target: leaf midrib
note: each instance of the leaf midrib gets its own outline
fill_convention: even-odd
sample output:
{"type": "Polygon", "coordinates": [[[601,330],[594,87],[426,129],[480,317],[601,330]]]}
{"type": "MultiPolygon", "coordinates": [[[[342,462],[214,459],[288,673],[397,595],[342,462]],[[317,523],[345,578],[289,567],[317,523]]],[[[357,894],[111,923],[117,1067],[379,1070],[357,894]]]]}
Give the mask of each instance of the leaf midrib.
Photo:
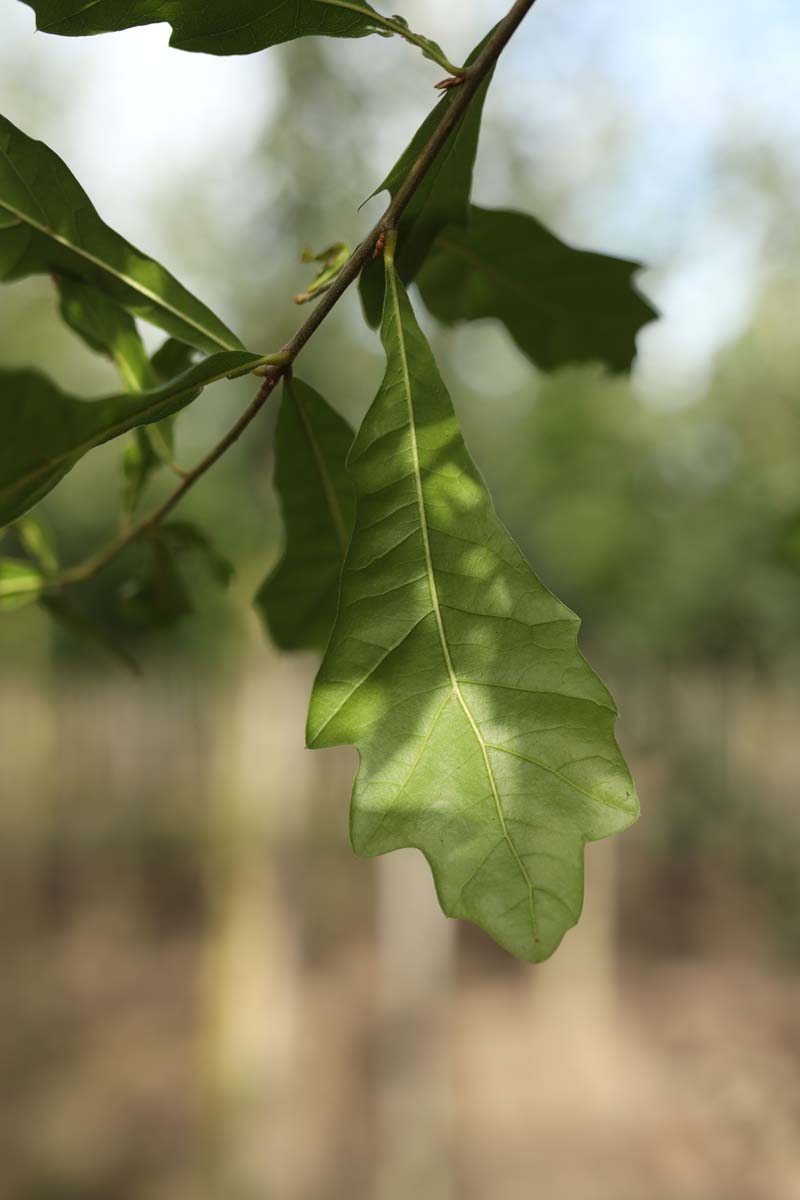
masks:
{"type": "Polygon", "coordinates": [[[175,307],[147,287],[111,266],[106,262],[89,251],[73,243],[49,227],[35,220],[28,214],[14,207],[4,200],[0,199],[0,207],[44,236],[54,241],[86,261],[101,269],[153,303],[157,307],[173,315],[224,350],[236,350],[241,347],[223,341],[216,335],[175,307]]]}
{"type": "Polygon", "coordinates": [[[419,456],[410,372],[401,315],[395,270],[392,263],[387,270],[396,324],[407,406],[414,478],[424,552],[427,579],[441,647],[452,690],[472,730],[481,752],[502,833],[528,889],[529,906],[534,941],[538,940],[533,882],[509,832],[487,746],[469,706],[461,690],[454,666],[444,626],[433,565],[419,456]]]}

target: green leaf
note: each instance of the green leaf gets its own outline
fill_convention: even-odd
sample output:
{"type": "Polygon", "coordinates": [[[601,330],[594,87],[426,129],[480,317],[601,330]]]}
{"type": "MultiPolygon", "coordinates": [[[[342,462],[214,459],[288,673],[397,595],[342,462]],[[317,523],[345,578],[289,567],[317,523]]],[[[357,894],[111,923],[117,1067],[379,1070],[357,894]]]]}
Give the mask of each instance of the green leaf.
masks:
{"type": "Polygon", "coordinates": [[[83,642],[93,645],[114,657],[136,676],[142,673],[137,661],[101,623],[77,609],[63,594],[44,595],[39,602],[56,623],[83,642]]]}
{"type": "MultiPolygon", "coordinates": [[[[466,112],[424,178],[398,224],[398,245],[396,253],[396,267],[402,281],[407,284],[414,280],[439,234],[448,226],[467,224],[474,165],[477,151],[482,113],[487,91],[493,75],[491,71],[472,99],[466,112]]],[[[386,190],[394,197],[457,95],[457,88],[447,92],[427,117],[398,161],[373,194],[386,190]]],[[[376,259],[367,265],[360,275],[359,289],[365,316],[372,327],[380,323],[384,292],[384,275],[382,262],[376,259]]],[[[468,57],[467,65],[471,64],[484,48],[485,38],[468,57]]]]}
{"type": "Polygon", "coordinates": [[[168,338],[151,357],[151,365],[159,380],[164,382],[188,369],[194,361],[194,351],[193,347],[174,338],[168,338]]]}
{"type": "Polygon", "coordinates": [[[20,520],[15,526],[17,534],[24,549],[45,575],[55,575],[60,567],[54,539],[51,529],[41,516],[29,513],[20,520]]]}
{"type": "Polygon", "coordinates": [[[161,525],[161,534],[163,541],[169,545],[177,552],[193,552],[201,556],[214,580],[222,587],[227,587],[234,575],[234,568],[230,561],[219,553],[206,533],[191,522],[184,520],[174,520],[161,525]]]}
{"type": "MultiPolygon", "coordinates": [[[[163,465],[174,465],[175,443],[175,414],[153,424],[134,430],[131,444],[125,450],[123,465],[126,481],[124,500],[125,509],[130,515],[136,511],[150,477],[163,465]]],[[[193,363],[195,352],[192,347],[174,338],[168,338],[150,359],[150,366],[157,380],[164,383],[189,369],[193,363]]]]}
{"type": "Polygon", "coordinates": [[[501,319],[519,348],[536,365],[548,371],[564,364],[598,360],[614,371],[628,371],[635,356],[637,331],[659,315],[637,290],[631,279],[641,264],[574,248],[564,243],[532,217],[513,211],[488,210],[472,205],[468,227],[449,227],[438,239],[417,280],[424,302],[434,316],[448,325],[484,318],[501,319]]]}
{"type": "Polygon", "coordinates": [[[311,283],[305,291],[295,296],[295,304],[302,304],[310,302],[329,288],[351,255],[351,247],[345,242],[336,242],[321,252],[315,253],[309,249],[305,249],[301,257],[301,263],[319,263],[320,265],[311,283]]]}
{"type": "MultiPolygon", "coordinates": [[[[147,427],[142,427],[134,429],[130,442],[125,446],[122,459],[124,482],[122,502],[124,512],[130,517],[134,516],[142,500],[148,483],[153,475],[163,465],[164,459],[156,452],[147,427]]],[[[166,420],[150,427],[154,430],[166,425],[172,418],[166,420]]]]}
{"type": "Polygon", "coordinates": [[[88,450],[144,424],[161,420],[189,404],[205,386],[259,358],[246,352],[235,351],[213,355],[167,383],[140,393],[117,395],[92,401],[81,400],[60,390],[53,382],[35,370],[0,371],[0,426],[4,434],[0,442],[0,527],[18,518],[50,491],[88,450]]]}
{"type": "Polygon", "coordinates": [[[66,277],[56,277],[56,284],[59,294],[61,315],[66,324],[94,351],[110,359],[117,368],[126,388],[131,391],[140,391],[155,385],[158,381],[133,318],[122,306],[96,287],[66,277]]]}
{"type": "Polygon", "coordinates": [[[284,650],[325,649],[335,617],[340,573],[353,521],[355,505],[352,486],[345,470],[345,459],[354,439],[352,428],[310,387],[296,378],[284,388],[275,435],[275,484],[280,497],[286,533],[286,545],[282,558],[257,593],[256,604],[275,643],[284,650]]]}
{"type": "Polygon", "coordinates": [[[141,578],[132,578],[122,585],[119,596],[121,613],[130,624],[140,629],[168,629],[193,612],[192,601],[178,570],[173,554],[165,541],[158,537],[149,539],[147,543],[149,562],[146,570],[141,578]]]}
{"type": "Polygon", "coordinates": [[[45,583],[44,577],[34,564],[26,560],[0,556],[0,612],[12,610],[37,600],[45,583]]]}
{"type": "MultiPolygon", "coordinates": [[[[97,288],[73,280],[55,277],[61,300],[60,309],[63,319],[92,350],[109,358],[115,365],[127,390],[132,392],[143,391],[185,370],[191,362],[191,348],[174,339],[168,339],[151,362],[133,319],[127,311],[97,288]]],[[[134,513],[152,474],[165,463],[172,462],[174,450],[173,416],[160,422],[134,430],[131,442],[125,449],[123,463],[125,480],[124,509],[130,516],[134,513]]]]}
{"type": "Polygon", "coordinates": [[[364,0],[359,0],[359,11],[318,0],[207,0],[203,3],[193,0],[91,0],[81,3],[77,0],[23,0],[36,14],[37,30],[69,36],[94,34],[167,21],[174,28],[169,44],[180,49],[215,54],[247,54],[304,36],[361,37],[380,30],[373,16],[375,10],[364,0]]]}
{"type": "Polygon", "coordinates": [[[119,611],[126,622],[140,631],[169,629],[195,611],[191,596],[179,568],[179,559],[187,553],[200,555],[216,583],[223,587],[227,586],[234,573],[231,563],[217,552],[207,535],[195,525],[185,520],[175,520],[160,526],[157,536],[149,535],[136,543],[146,557],[119,590],[119,611]]]}
{"type": "Polygon", "coordinates": [[[584,844],[630,826],[639,812],[632,781],[614,737],[616,710],[608,692],[577,650],[578,619],[540,583],[499,521],[481,477],[466,449],[445,387],[398,278],[389,267],[381,334],[388,360],[383,384],[356,438],[348,463],[357,494],[356,522],[343,573],[337,621],[314,688],[307,737],[312,748],[353,742],[361,754],[350,819],[355,851],[369,856],[408,846],[419,848],[430,862],[444,913],[477,922],[513,954],[534,962],[547,957],[578,918],[582,905],[584,844]]]}
{"type": "MultiPolygon", "coordinates": [[[[431,39],[412,31],[407,20],[401,15],[394,13],[390,20],[396,25],[400,27],[400,35],[406,37],[420,48],[425,58],[438,64],[450,66],[442,48],[439,44],[431,39]]],[[[376,32],[386,35],[386,30],[376,29],[376,32]]],[[[341,0],[333,0],[333,2],[341,2],[341,0]]]]}
{"type": "Polygon", "coordinates": [[[125,308],[206,353],[241,348],[241,343],[212,313],[153,260],[144,255],[103,222],[75,177],[53,150],[23,133],[0,115],[0,281],[13,281],[32,274],[49,273],[89,284],[125,308]]]}

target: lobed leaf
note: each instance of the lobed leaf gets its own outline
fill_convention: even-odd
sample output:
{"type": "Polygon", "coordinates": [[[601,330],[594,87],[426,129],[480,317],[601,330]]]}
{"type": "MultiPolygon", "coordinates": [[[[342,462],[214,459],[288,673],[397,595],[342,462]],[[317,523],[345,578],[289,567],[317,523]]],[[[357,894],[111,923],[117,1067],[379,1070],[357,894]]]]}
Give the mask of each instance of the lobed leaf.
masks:
{"type": "Polygon", "coordinates": [[[0,527],[18,518],[50,491],[88,450],[142,425],[162,420],[189,404],[204,387],[259,359],[243,350],[213,354],[169,382],[143,392],[117,395],[87,402],[66,393],[41,373],[32,370],[0,371],[0,427],[4,434],[0,442],[0,527]]]}
{"type": "MultiPolygon", "coordinates": [[[[398,245],[396,253],[396,268],[402,281],[407,284],[415,279],[439,234],[448,226],[466,224],[469,214],[469,204],[483,108],[487,91],[494,71],[487,76],[471,101],[465,114],[428,171],[398,223],[398,245]]],[[[394,197],[457,95],[457,88],[447,92],[427,117],[398,161],[372,195],[387,191],[394,197]]],[[[384,270],[380,260],[374,260],[362,272],[358,284],[366,321],[374,327],[380,323],[384,293],[384,270]]],[[[468,57],[467,65],[471,65],[483,49],[485,38],[468,57]]]]}
{"type": "Polygon", "coordinates": [[[433,315],[448,325],[491,317],[501,320],[520,349],[536,365],[548,371],[567,363],[601,360],[612,371],[628,371],[636,354],[636,335],[643,326],[657,317],[657,312],[637,290],[631,279],[641,264],[574,248],[564,243],[531,216],[512,211],[488,210],[472,205],[467,227],[451,226],[440,235],[417,280],[423,300],[433,315]]]}
{"type": "Polygon", "coordinates": [[[35,11],[37,29],[48,33],[75,36],[122,30],[155,23],[168,22],[173,28],[170,44],[179,49],[222,55],[251,53],[304,36],[320,35],[344,38],[362,37],[383,30],[374,20],[375,10],[364,0],[355,5],[341,5],[335,0],[205,0],[204,4],[193,0],[88,0],[22,0],[35,11]]]}
{"type": "Polygon", "coordinates": [[[381,333],[388,361],[384,381],[351,449],[348,464],[357,497],[356,522],[343,571],[337,620],[312,694],[307,737],[310,747],[355,743],[361,755],[350,817],[354,850],[369,856],[408,846],[419,848],[430,862],[443,911],[478,923],[511,953],[534,962],[547,957],[578,918],[582,905],[584,844],[628,827],[639,813],[632,780],[614,737],[616,710],[608,692],[576,648],[578,620],[537,578],[498,519],[485,486],[466,449],[447,392],[397,275],[387,262],[387,290],[381,333]]]}
{"type": "Polygon", "coordinates": [[[261,587],[255,602],[275,643],[284,650],[325,649],[336,614],[340,572],[352,528],[355,504],[352,487],[344,466],[354,435],[350,427],[314,389],[296,379],[285,385],[275,433],[275,483],[280,498],[286,533],[286,544],[282,558],[261,587]]]}
{"type": "Polygon", "coordinates": [[[103,222],[84,191],[62,160],[46,145],[29,137],[0,115],[0,281],[13,281],[32,274],[48,273],[92,286],[128,311],[143,318],[205,353],[241,349],[241,343],[223,323],[152,258],[148,258],[103,222]]]}

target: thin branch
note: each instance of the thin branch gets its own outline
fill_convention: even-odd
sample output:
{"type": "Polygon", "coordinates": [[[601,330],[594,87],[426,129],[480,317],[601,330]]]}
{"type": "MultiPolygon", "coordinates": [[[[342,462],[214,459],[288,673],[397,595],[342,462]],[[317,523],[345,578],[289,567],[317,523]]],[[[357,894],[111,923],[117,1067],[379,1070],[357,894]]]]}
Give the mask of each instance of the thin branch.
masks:
{"type": "Polygon", "coordinates": [[[185,472],[181,483],[150,515],[130,528],[92,558],[48,581],[47,589],[86,581],[92,578],[118,555],[128,544],[155,531],[163,520],[177,505],[186,493],[224,454],[235,443],[261,410],[288,367],[271,368],[254,398],[222,438],[194,468],[185,472]]]}
{"type": "Polygon", "coordinates": [[[369,261],[380,236],[395,226],[454,130],[458,126],[470,103],[535,0],[517,0],[508,14],[496,27],[477,59],[467,71],[465,82],[454,92],[454,99],[415,162],[383,215],[357,248],[296,334],[282,349],[294,359],[369,261]]]}
{"type": "Polygon", "coordinates": [[[48,589],[89,580],[118,555],[127,545],[141,537],[153,533],[189,490],[239,438],[260,411],[283,375],[290,372],[295,359],[372,257],[378,241],[394,228],[430,169],[461,120],[474,96],[536,0],[516,0],[506,17],[498,23],[475,62],[464,70],[464,83],[455,91],[453,100],[381,218],[356,249],[305,321],[277,355],[267,357],[262,361],[275,363],[264,368],[265,378],[257,394],[222,439],[195,467],[188,471],[180,484],[154,512],[129,529],[96,556],[48,581],[48,589]]]}

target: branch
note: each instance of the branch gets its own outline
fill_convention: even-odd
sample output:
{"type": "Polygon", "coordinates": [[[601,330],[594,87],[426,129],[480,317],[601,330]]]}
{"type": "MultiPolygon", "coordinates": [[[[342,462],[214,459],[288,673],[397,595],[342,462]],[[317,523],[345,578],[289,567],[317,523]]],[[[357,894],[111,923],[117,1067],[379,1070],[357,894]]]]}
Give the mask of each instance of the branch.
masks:
{"type": "Polygon", "coordinates": [[[48,581],[47,589],[86,581],[92,578],[118,555],[129,543],[155,531],[166,516],[174,509],[194,483],[206,473],[240,437],[264,405],[278,382],[289,368],[285,367],[267,368],[269,372],[256,395],[223,437],[193,469],[185,471],[180,485],[149,516],[126,531],[96,556],[48,581]]]}
{"type": "Polygon", "coordinates": [[[506,17],[498,23],[475,62],[465,70],[454,99],[384,213],[347,261],[310,315],[276,356],[266,356],[274,365],[264,366],[265,378],[257,394],[222,439],[196,466],[187,472],[180,484],[154,512],[132,527],[97,555],[48,582],[47,590],[91,579],[129,544],[143,536],[153,533],[189,490],[239,438],[257,415],[282,377],[290,372],[295,359],[372,257],[379,240],[394,228],[435,161],[461,120],[474,96],[536,0],[516,0],[506,17]]]}

